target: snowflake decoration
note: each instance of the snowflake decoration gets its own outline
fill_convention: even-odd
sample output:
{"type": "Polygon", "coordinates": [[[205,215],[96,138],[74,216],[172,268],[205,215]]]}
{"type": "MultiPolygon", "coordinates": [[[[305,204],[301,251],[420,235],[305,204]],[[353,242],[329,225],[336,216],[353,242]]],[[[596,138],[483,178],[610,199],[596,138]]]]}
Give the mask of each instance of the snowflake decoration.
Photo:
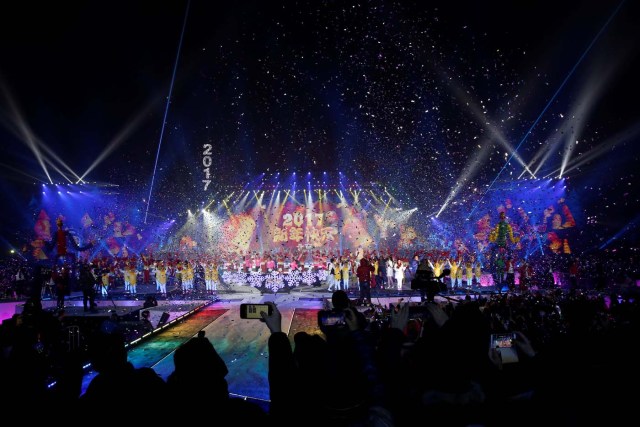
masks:
{"type": "Polygon", "coordinates": [[[317,270],[317,274],[318,280],[322,282],[325,281],[328,275],[329,274],[327,270],[323,268],[317,270]]]}
{"type": "Polygon", "coordinates": [[[265,287],[275,292],[281,290],[284,286],[284,280],[283,275],[276,271],[272,271],[266,278],[265,287]]]}
{"type": "Polygon", "coordinates": [[[309,270],[302,272],[302,282],[310,286],[314,283],[316,282],[317,278],[316,273],[310,270],[309,270]]]}
{"type": "Polygon", "coordinates": [[[222,273],[221,278],[223,283],[232,283],[233,272],[226,270],[222,273]]]}
{"type": "Polygon", "coordinates": [[[287,283],[289,287],[295,287],[299,286],[301,279],[301,274],[298,270],[294,270],[289,273],[287,283]]]}
{"type": "Polygon", "coordinates": [[[239,285],[245,285],[247,282],[247,274],[240,272],[232,272],[231,275],[230,279],[234,284],[239,285]]]}
{"type": "Polygon", "coordinates": [[[256,288],[260,288],[263,286],[263,282],[264,276],[261,274],[250,274],[247,278],[248,283],[252,286],[256,288]]]}

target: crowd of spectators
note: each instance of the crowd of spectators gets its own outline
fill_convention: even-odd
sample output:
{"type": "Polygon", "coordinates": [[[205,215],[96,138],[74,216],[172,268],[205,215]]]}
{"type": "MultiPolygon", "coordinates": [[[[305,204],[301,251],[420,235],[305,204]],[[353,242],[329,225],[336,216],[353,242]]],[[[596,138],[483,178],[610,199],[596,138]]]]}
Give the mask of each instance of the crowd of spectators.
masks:
{"type": "Polygon", "coordinates": [[[13,408],[74,408],[94,415],[111,406],[115,414],[142,413],[153,419],[166,401],[180,408],[191,408],[185,419],[201,419],[205,410],[238,422],[277,425],[392,426],[419,425],[583,425],[602,418],[610,424],[633,414],[634,390],[638,381],[638,309],[637,288],[634,282],[627,287],[609,286],[602,290],[542,289],[486,295],[478,294],[459,299],[448,297],[420,303],[400,303],[384,307],[372,305],[360,307],[341,289],[332,294],[333,309],[344,313],[345,324],[321,328],[321,334],[295,333],[293,343],[283,330],[281,313],[273,302],[272,314],[262,313],[265,326],[268,330],[270,403],[268,409],[229,395],[226,379],[228,368],[206,336],[197,336],[176,350],[174,357],[175,371],[166,382],[150,368],[135,369],[128,361],[123,334],[118,330],[98,331],[87,344],[90,360],[98,374],[81,396],[82,359],[61,333],[65,322],[63,312],[44,312],[38,299],[27,299],[23,312],[2,323],[0,330],[0,375],[5,404],[13,408]],[[502,359],[500,349],[492,347],[490,335],[512,333],[518,362],[510,363],[502,359]]]}

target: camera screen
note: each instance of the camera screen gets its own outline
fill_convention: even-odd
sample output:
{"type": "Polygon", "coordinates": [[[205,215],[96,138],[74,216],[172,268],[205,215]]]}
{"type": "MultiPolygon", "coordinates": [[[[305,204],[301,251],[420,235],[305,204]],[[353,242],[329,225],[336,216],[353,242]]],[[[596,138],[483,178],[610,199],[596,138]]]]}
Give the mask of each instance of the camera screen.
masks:
{"type": "Polygon", "coordinates": [[[492,337],[492,342],[491,344],[493,348],[508,348],[512,347],[513,343],[512,344],[513,338],[513,334],[493,334],[492,337]]]}
{"type": "Polygon", "coordinates": [[[250,319],[262,319],[261,312],[269,313],[269,306],[266,304],[241,304],[241,318],[250,319]]]}
{"type": "Polygon", "coordinates": [[[344,312],[321,311],[319,314],[319,318],[321,326],[331,326],[344,325],[345,323],[344,316],[344,312]]]}
{"type": "Polygon", "coordinates": [[[513,344],[513,340],[515,339],[515,335],[512,333],[506,333],[502,334],[491,334],[491,347],[499,352],[503,364],[510,363],[518,362],[519,358],[515,347],[513,344]]]}

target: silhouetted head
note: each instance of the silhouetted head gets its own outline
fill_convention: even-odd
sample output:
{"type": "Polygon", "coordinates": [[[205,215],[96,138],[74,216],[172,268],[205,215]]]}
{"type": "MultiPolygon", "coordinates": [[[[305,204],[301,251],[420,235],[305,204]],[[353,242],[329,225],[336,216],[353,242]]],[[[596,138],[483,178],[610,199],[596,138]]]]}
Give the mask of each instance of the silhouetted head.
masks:
{"type": "Polygon", "coordinates": [[[332,302],[334,309],[339,310],[344,310],[350,306],[351,302],[346,292],[342,290],[336,290],[332,295],[332,302]]]}

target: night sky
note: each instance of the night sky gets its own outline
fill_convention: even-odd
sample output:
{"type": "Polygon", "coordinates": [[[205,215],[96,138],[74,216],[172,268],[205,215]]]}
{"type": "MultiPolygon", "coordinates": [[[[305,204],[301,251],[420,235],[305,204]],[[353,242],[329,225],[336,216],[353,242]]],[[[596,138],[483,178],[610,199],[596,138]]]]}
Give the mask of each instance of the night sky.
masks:
{"type": "MultiPolygon", "coordinates": [[[[399,205],[430,215],[438,211],[456,189],[442,217],[455,223],[473,210],[487,211],[485,195],[492,186],[530,176],[523,164],[539,178],[557,177],[564,164],[568,192],[582,221],[595,216],[596,226],[583,228],[597,245],[629,227],[620,237],[637,242],[640,201],[637,175],[640,152],[638,30],[640,24],[637,1],[534,1],[530,2],[386,1],[355,2],[321,1],[190,2],[181,1],[147,2],[18,2],[0,15],[0,160],[3,243],[17,244],[19,228],[32,226],[33,214],[28,207],[40,184],[48,181],[28,143],[45,146],[81,176],[109,146],[108,154],[87,175],[84,180],[113,183],[143,206],[150,184],[166,113],[150,212],[182,211],[208,201],[214,194],[278,172],[284,176],[311,173],[314,181],[326,171],[334,183],[341,172],[351,182],[387,186],[399,205]],[[212,144],[211,186],[203,190],[203,144],[212,144]],[[175,76],[172,80],[181,35],[182,41],[175,76]],[[170,105],[165,104],[173,81],[170,105]]],[[[63,183],[63,177],[49,166],[52,180],[63,183]]]]}

